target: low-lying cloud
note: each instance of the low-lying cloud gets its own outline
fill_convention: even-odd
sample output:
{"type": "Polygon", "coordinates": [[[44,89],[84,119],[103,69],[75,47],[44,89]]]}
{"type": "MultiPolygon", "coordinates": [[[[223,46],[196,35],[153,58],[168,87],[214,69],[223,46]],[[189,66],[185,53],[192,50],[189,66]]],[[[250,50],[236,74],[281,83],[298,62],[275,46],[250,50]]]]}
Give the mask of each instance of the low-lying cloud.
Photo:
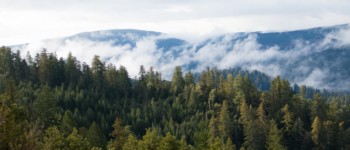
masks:
{"type": "MultiPolygon", "coordinates": [[[[83,37],[52,39],[20,46],[15,48],[20,49],[24,55],[28,50],[32,54],[40,52],[42,48],[46,48],[50,52],[54,52],[60,57],[66,57],[69,51],[80,60],[87,63],[90,63],[94,55],[98,55],[107,63],[124,66],[128,69],[129,73],[132,78],[138,75],[140,65],[144,65],[147,68],[153,66],[155,70],[159,70],[165,79],[170,79],[175,66],[187,66],[194,63],[197,65],[185,68],[195,72],[201,72],[207,67],[216,67],[220,69],[225,69],[235,67],[240,67],[249,70],[257,70],[268,74],[272,76],[280,75],[296,83],[321,88],[341,90],[349,90],[350,79],[342,74],[336,72],[332,72],[329,68],[335,66],[318,66],[318,64],[313,64],[316,55],[333,48],[341,48],[350,44],[350,29],[347,27],[338,31],[327,33],[323,39],[316,42],[304,41],[300,39],[295,39],[290,49],[282,49],[277,45],[267,47],[259,43],[257,39],[257,34],[251,33],[244,35],[244,39],[239,37],[240,34],[227,34],[220,38],[213,38],[201,42],[181,45],[167,49],[157,47],[157,41],[161,39],[166,39],[170,37],[162,34],[154,36],[134,37],[127,35],[135,41],[135,45],[126,43],[119,45],[112,40],[105,40],[99,41],[93,40],[83,37]],[[338,79],[331,82],[330,79],[338,79]]],[[[339,60],[332,60],[335,64],[339,60]]],[[[109,34],[108,32],[103,34],[109,34]]]]}

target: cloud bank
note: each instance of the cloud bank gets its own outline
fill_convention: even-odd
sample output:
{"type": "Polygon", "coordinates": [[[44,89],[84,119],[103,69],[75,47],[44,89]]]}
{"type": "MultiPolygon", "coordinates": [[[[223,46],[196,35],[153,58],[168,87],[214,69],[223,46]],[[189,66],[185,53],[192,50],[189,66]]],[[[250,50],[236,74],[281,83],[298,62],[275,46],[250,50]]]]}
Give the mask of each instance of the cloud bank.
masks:
{"type": "MultiPolygon", "coordinates": [[[[249,70],[257,70],[268,74],[274,76],[280,75],[296,83],[320,88],[342,90],[349,90],[350,78],[347,74],[337,72],[333,69],[339,67],[334,65],[344,65],[344,59],[337,60],[330,58],[322,58],[329,53],[350,45],[350,28],[347,26],[338,30],[326,33],[322,39],[315,42],[306,41],[297,38],[293,40],[289,49],[283,49],[277,45],[266,46],[258,42],[259,35],[256,33],[247,33],[227,34],[219,37],[209,38],[203,41],[195,43],[186,43],[166,48],[159,47],[159,40],[174,38],[164,34],[142,36],[132,33],[125,33],[120,36],[135,42],[134,44],[126,43],[119,44],[114,41],[118,39],[101,40],[97,37],[105,37],[112,34],[108,31],[96,32],[99,34],[93,35],[99,40],[88,38],[85,36],[74,36],[70,38],[63,38],[47,40],[28,44],[17,47],[25,55],[27,50],[32,54],[38,53],[43,48],[47,48],[48,51],[54,52],[60,57],[66,57],[69,51],[80,60],[85,62],[90,63],[94,55],[98,55],[107,63],[126,66],[132,78],[138,75],[140,65],[144,65],[147,68],[153,66],[155,70],[159,70],[165,79],[170,79],[175,66],[183,66],[187,71],[198,72],[204,71],[206,67],[216,67],[220,69],[225,69],[235,67],[240,67],[249,70]]],[[[349,49],[346,49],[345,52],[350,54],[349,49]]],[[[346,70],[350,68],[343,68],[346,70]]]]}
{"type": "Polygon", "coordinates": [[[229,32],[267,31],[276,30],[281,31],[346,23],[350,23],[350,1],[346,0],[295,0],[291,1],[285,0],[246,0],[242,1],[224,0],[193,0],[189,1],[181,0],[174,1],[166,0],[103,0],[99,1],[93,0],[62,0],[58,1],[36,0],[0,0],[0,17],[2,20],[0,24],[0,45],[11,45],[21,43],[29,42],[50,37],[58,37],[85,31],[108,29],[114,28],[123,29],[127,28],[151,30],[167,33],[181,34],[188,33],[198,35],[205,35],[219,32],[229,32]]]}

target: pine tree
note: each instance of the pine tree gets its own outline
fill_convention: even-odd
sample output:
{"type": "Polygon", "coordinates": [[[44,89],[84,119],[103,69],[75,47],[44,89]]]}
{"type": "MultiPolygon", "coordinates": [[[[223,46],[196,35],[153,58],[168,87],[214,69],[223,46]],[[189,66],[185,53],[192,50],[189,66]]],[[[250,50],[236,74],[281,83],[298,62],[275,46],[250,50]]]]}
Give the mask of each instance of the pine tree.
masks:
{"type": "Polygon", "coordinates": [[[101,62],[100,57],[95,55],[92,62],[92,66],[91,68],[93,80],[96,87],[96,90],[99,91],[103,90],[105,87],[105,79],[104,75],[105,69],[105,64],[101,62]]]}
{"type": "Polygon", "coordinates": [[[315,118],[317,116],[322,120],[326,119],[328,106],[326,103],[325,99],[320,96],[322,95],[318,94],[315,94],[313,97],[312,101],[312,105],[311,112],[312,118],[315,118]]]}
{"type": "Polygon", "coordinates": [[[264,133],[260,127],[259,126],[259,122],[256,118],[254,110],[251,105],[248,109],[248,107],[244,100],[241,101],[240,116],[240,121],[243,126],[244,134],[244,141],[243,145],[248,149],[264,149],[265,145],[264,147],[265,142],[264,133]]]}
{"type": "Polygon", "coordinates": [[[222,146],[221,141],[219,137],[217,137],[215,138],[213,143],[209,143],[209,149],[212,150],[218,150],[222,148],[222,146]]]}
{"type": "Polygon", "coordinates": [[[337,143],[336,143],[338,147],[338,149],[343,149],[341,150],[349,149],[350,147],[350,129],[346,129],[345,131],[344,122],[340,122],[338,125],[339,128],[338,133],[336,139],[337,137],[337,143]]]}
{"type": "Polygon", "coordinates": [[[270,126],[267,138],[266,148],[269,150],[286,150],[286,146],[285,148],[282,144],[282,139],[283,137],[281,131],[278,129],[276,124],[274,120],[271,120],[270,122],[270,126]]]}
{"type": "Polygon", "coordinates": [[[62,122],[60,128],[64,135],[67,135],[71,133],[73,128],[78,126],[77,125],[77,124],[73,117],[72,112],[70,110],[66,110],[62,119],[62,122]]]}
{"type": "Polygon", "coordinates": [[[34,103],[34,110],[35,118],[42,122],[45,126],[46,127],[50,127],[48,126],[54,125],[58,123],[58,109],[56,105],[56,102],[50,88],[46,85],[42,87],[37,96],[37,98],[35,102],[34,103]]]}
{"type": "Polygon", "coordinates": [[[325,142],[324,144],[326,145],[326,149],[333,149],[337,147],[336,142],[337,138],[335,138],[336,136],[337,129],[338,129],[335,122],[328,120],[323,122],[324,130],[324,136],[325,134],[324,138],[325,142]]]}
{"type": "Polygon", "coordinates": [[[129,128],[128,126],[124,127],[122,125],[122,121],[121,119],[117,117],[114,122],[113,127],[114,129],[111,135],[114,139],[108,144],[108,147],[111,148],[118,150],[122,149],[122,147],[126,141],[130,132],[129,128]]]}
{"type": "Polygon", "coordinates": [[[214,143],[215,139],[215,138],[219,136],[218,126],[218,122],[216,118],[213,115],[210,120],[209,124],[208,143],[214,143]]]}
{"type": "Polygon", "coordinates": [[[84,150],[88,149],[89,145],[88,141],[80,135],[79,134],[77,129],[75,128],[73,128],[72,132],[69,136],[68,134],[67,140],[68,144],[68,149],[80,150],[84,150]]]}
{"type": "Polygon", "coordinates": [[[198,106],[198,102],[197,93],[194,88],[193,90],[192,88],[188,102],[188,107],[189,105],[190,110],[194,111],[194,109],[198,106]]]}
{"type": "Polygon", "coordinates": [[[22,144],[23,144],[23,148],[33,149],[37,149],[41,148],[42,144],[42,135],[43,137],[42,126],[37,122],[33,123],[29,123],[25,122],[23,124],[24,128],[23,137],[24,137],[23,142],[19,142],[22,144]]]}
{"type": "Polygon", "coordinates": [[[127,139],[125,143],[122,148],[124,150],[138,150],[138,140],[134,135],[130,134],[129,134],[127,139]]]}
{"type": "Polygon", "coordinates": [[[229,138],[231,138],[231,133],[232,135],[231,128],[232,128],[231,125],[232,123],[229,115],[228,108],[228,104],[227,100],[225,100],[222,105],[219,116],[219,121],[218,128],[221,136],[224,141],[225,141],[229,138]]]}
{"type": "Polygon", "coordinates": [[[227,97],[227,99],[233,99],[235,90],[234,89],[234,84],[235,80],[232,75],[233,74],[228,74],[227,77],[227,79],[224,83],[224,90],[227,97]]]}
{"type": "Polygon", "coordinates": [[[66,139],[64,137],[62,133],[60,133],[60,132],[56,126],[53,126],[46,129],[45,134],[43,140],[43,149],[47,150],[54,149],[66,149],[67,147],[66,139]]]}
{"type": "Polygon", "coordinates": [[[228,138],[222,148],[224,150],[236,150],[236,146],[233,144],[231,139],[229,138],[228,138]]]}
{"type": "Polygon", "coordinates": [[[259,107],[257,109],[257,115],[259,123],[260,128],[262,129],[264,133],[266,133],[267,123],[267,119],[265,111],[265,106],[263,100],[259,105],[259,107]]]}
{"type": "Polygon", "coordinates": [[[185,136],[182,136],[180,141],[179,144],[179,150],[190,150],[193,148],[187,144],[185,136]]]}
{"type": "Polygon", "coordinates": [[[292,127],[293,123],[293,115],[291,111],[290,113],[289,106],[287,103],[282,109],[283,114],[284,113],[283,117],[282,122],[284,125],[285,130],[288,134],[289,133],[292,127]]]}
{"type": "Polygon", "coordinates": [[[6,99],[3,99],[2,95],[0,95],[0,136],[0,149],[11,149],[11,147],[12,143],[16,141],[21,135],[21,126],[18,125],[16,120],[16,116],[13,112],[6,104],[6,99]]]}
{"type": "Polygon", "coordinates": [[[241,100],[240,109],[240,122],[243,124],[249,124],[247,123],[254,119],[255,115],[255,114],[252,113],[252,109],[250,109],[245,101],[246,100],[241,100]]]}
{"type": "Polygon", "coordinates": [[[216,96],[216,91],[213,89],[212,89],[209,94],[208,102],[209,108],[209,110],[212,110],[212,105],[214,104],[216,96]]]}
{"type": "Polygon", "coordinates": [[[313,141],[316,147],[316,148],[321,149],[325,149],[324,144],[325,144],[324,137],[325,136],[324,133],[324,129],[321,121],[318,116],[316,116],[313,122],[311,128],[312,126],[311,135],[312,141],[313,141]]]}
{"type": "Polygon", "coordinates": [[[175,137],[173,136],[168,132],[165,137],[162,138],[160,142],[159,149],[160,150],[175,150],[179,149],[179,144],[175,137]]]}
{"type": "Polygon", "coordinates": [[[73,57],[71,52],[70,51],[66,60],[65,67],[65,77],[66,85],[72,85],[70,86],[74,87],[76,86],[80,76],[80,62],[78,62],[76,58],[74,56],[73,57]]]}
{"type": "Polygon", "coordinates": [[[288,143],[286,143],[289,148],[294,149],[302,149],[303,141],[304,140],[300,137],[304,137],[305,131],[305,129],[303,127],[303,123],[301,119],[299,118],[297,118],[296,121],[294,121],[293,125],[290,131],[287,140],[288,138],[288,143]]]}
{"type": "Polygon", "coordinates": [[[105,138],[103,134],[103,133],[99,127],[96,122],[93,122],[90,126],[87,132],[86,136],[87,140],[90,144],[91,147],[98,147],[103,148],[105,143],[105,138]]]}
{"type": "Polygon", "coordinates": [[[194,84],[193,74],[191,72],[187,72],[185,75],[184,82],[185,80],[185,85],[188,86],[194,84]]]}
{"type": "Polygon", "coordinates": [[[161,139],[158,135],[156,130],[154,129],[148,129],[147,128],[146,133],[142,138],[142,141],[140,141],[141,149],[148,150],[156,150],[158,149],[160,145],[160,141],[161,139]]]}
{"type": "Polygon", "coordinates": [[[182,68],[179,66],[177,66],[174,71],[171,83],[172,91],[174,95],[176,95],[182,92],[182,91],[184,87],[185,82],[182,75],[182,68]]]}
{"type": "Polygon", "coordinates": [[[269,106],[270,104],[269,111],[270,109],[270,114],[275,114],[274,118],[275,117],[279,117],[277,115],[280,113],[277,113],[283,106],[291,101],[291,89],[288,81],[282,80],[279,75],[276,78],[275,77],[271,83],[270,91],[271,97],[271,98],[268,102],[269,106]]]}
{"type": "Polygon", "coordinates": [[[207,122],[203,121],[202,121],[198,123],[198,127],[196,131],[195,131],[193,135],[194,145],[196,149],[208,149],[209,145],[208,140],[208,126],[207,122]]]}

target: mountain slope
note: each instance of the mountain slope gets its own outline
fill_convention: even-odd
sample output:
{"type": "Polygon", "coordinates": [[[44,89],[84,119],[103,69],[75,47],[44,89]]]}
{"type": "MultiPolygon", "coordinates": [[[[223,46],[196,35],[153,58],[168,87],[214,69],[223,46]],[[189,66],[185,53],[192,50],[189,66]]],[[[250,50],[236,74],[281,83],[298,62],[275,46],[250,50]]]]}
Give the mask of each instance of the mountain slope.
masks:
{"type": "Polygon", "coordinates": [[[46,40],[36,43],[32,43],[13,47],[24,51],[39,52],[41,48],[46,48],[50,51],[54,51],[57,55],[65,57],[70,50],[80,60],[90,62],[94,54],[100,55],[107,63],[112,63],[126,66],[132,76],[136,76],[140,65],[145,65],[146,69],[151,66],[162,72],[164,77],[169,79],[173,68],[178,65],[182,66],[186,70],[190,70],[194,72],[201,72],[207,67],[216,67],[220,69],[239,67],[250,70],[258,70],[272,76],[280,75],[294,82],[320,88],[333,89],[341,91],[350,91],[350,68],[349,64],[350,48],[350,28],[348,24],[284,32],[273,32],[265,33],[261,32],[239,33],[227,34],[209,38],[201,42],[195,43],[189,43],[184,40],[161,33],[152,31],[130,30],[110,30],[80,33],[66,38],[52,39],[46,40]]]}

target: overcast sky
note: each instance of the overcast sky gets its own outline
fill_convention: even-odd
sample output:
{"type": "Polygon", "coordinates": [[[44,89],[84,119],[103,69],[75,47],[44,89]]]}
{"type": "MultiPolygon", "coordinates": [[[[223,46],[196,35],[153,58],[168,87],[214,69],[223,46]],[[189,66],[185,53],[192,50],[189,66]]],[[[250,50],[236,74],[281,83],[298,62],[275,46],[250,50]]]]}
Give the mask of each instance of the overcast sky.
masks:
{"type": "Polygon", "coordinates": [[[200,36],[216,34],[227,32],[262,31],[281,31],[339,24],[350,23],[350,0],[240,0],[141,0],[61,0],[57,1],[49,0],[0,0],[0,45],[9,45],[35,41],[42,39],[65,36],[80,32],[96,30],[111,29],[137,29],[158,31],[182,36],[189,35],[200,36]]]}

